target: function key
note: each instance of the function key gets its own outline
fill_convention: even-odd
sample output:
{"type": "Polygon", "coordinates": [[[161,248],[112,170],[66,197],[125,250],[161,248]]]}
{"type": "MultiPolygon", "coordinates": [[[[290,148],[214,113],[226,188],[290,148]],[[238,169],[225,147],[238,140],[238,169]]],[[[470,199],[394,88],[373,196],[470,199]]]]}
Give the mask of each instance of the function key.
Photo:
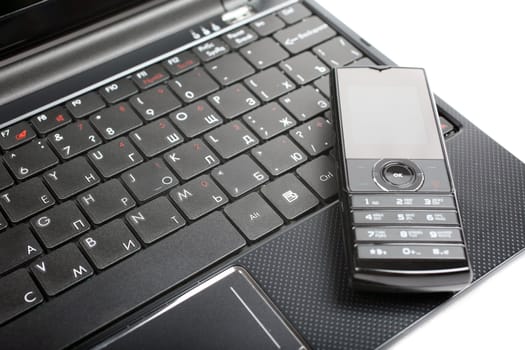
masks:
{"type": "Polygon", "coordinates": [[[456,211],[402,211],[360,210],[356,210],[351,213],[355,225],[386,225],[390,224],[399,225],[460,225],[456,211]]]}
{"type": "Polygon", "coordinates": [[[363,54],[342,37],[336,37],[314,48],[313,51],[327,64],[333,68],[342,67],[355,60],[360,58],[363,54]]]}
{"type": "Polygon", "coordinates": [[[2,297],[0,300],[0,325],[9,320],[39,304],[43,301],[43,297],[27,272],[21,269],[5,277],[0,280],[0,294],[2,297]]]}
{"type": "Polygon", "coordinates": [[[316,206],[319,202],[315,195],[311,192],[292,174],[287,174],[262,187],[261,191],[266,198],[280,211],[283,216],[290,220],[295,218],[316,206]]]}
{"type": "Polygon", "coordinates": [[[67,124],[71,122],[71,117],[68,111],[63,107],[59,106],[51,109],[39,115],[37,115],[31,118],[31,122],[33,126],[34,126],[38,133],[43,134],[47,133],[56,129],[63,125],[67,124]]]}
{"type": "Polygon", "coordinates": [[[115,103],[120,101],[134,94],[138,91],[137,87],[132,83],[132,81],[126,78],[123,78],[112,83],[106,86],[99,89],[100,95],[109,103],[115,103]]]}
{"type": "Polygon", "coordinates": [[[269,15],[269,16],[259,19],[255,21],[250,24],[251,28],[255,30],[260,36],[265,36],[271,34],[276,31],[284,28],[285,24],[281,19],[274,15],[269,15]]]}
{"type": "Polygon", "coordinates": [[[225,54],[230,51],[229,47],[225,42],[220,39],[215,38],[203,44],[199,45],[193,49],[194,52],[202,61],[207,62],[219,57],[225,54]]]}
{"type": "Polygon", "coordinates": [[[222,37],[231,48],[236,49],[249,43],[257,39],[257,34],[252,30],[246,27],[242,27],[226,34],[222,37]]]}
{"type": "Polygon", "coordinates": [[[35,137],[36,135],[34,131],[31,127],[26,121],[22,121],[7,128],[0,131],[0,147],[4,150],[8,150],[27,142],[35,137]]]}
{"type": "Polygon", "coordinates": [[[290,52],[295,54],[314,46],[336,35],[336,32],[325,23],[317,17],[313,16],[282,30],[274,34],[274,38],[290,52]]]}
{"type": "Polygon", "coordinates": [[[430,208],[451,209],[455,209],[455,204],[452,195],[433,195],[421,194],[401,195],[391,194],[393,195],[373,194],[372,195],[366,194],[357,194],[352,196],[351,200],[352,202],[352,207],[357,208],[430,208]]]}
{"type": "Polygon", "coordinates": [[[155,64],[138,72],[133,74],[132,78],[134,82],[138,85],[140,89],[147,89],[159,83],[168,79],[169,77],[168,73],[158,64],[155,64]]]}
{"type": "Polygon", "coordinates": [[[187,71],[199,65],[200,61],[196,55],[190,51],[186,51],[170,58],[163,62],[163,66],[168,70],[170,74],[174,75],[178,75],[187,71]]]}
{"type": "Polygon", "coordinates": [[[283,19],[287,24],[291,24],[296,22],[302,19],[303,18],[311,15],[311,11],[307,9],[304,5],[300,4],[296,4],[285,8],[278,12],[279,17],[283,19]]]}
{"type": "Polygon", "coordinates": [[[76,118],[81,118],[91,114],[105,107],[104,101],[95,92],[91,92],[77,98],[66,103],[66,107],[72,115],[76,118]]]}

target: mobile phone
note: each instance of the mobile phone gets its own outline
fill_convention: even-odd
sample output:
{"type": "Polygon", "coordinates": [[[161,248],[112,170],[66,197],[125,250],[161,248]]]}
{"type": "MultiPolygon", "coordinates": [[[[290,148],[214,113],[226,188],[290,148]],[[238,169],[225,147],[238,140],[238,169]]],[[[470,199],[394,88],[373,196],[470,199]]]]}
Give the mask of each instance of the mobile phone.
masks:
{"type": "Polygon", "coordinates": [[[437,110],[424,69],[381,66],[360,66],[334,69],[331,73],[331,93],[337,142],[336,146],[340,203],[342,208],[344,239],[350,271],[350,281],[353,288],[389,291],[424,292],[443,292],[460,290],[472,281],[472,273],[466,248],[456,193],[447,156],[444,140],[440,130],[437,110]]]}

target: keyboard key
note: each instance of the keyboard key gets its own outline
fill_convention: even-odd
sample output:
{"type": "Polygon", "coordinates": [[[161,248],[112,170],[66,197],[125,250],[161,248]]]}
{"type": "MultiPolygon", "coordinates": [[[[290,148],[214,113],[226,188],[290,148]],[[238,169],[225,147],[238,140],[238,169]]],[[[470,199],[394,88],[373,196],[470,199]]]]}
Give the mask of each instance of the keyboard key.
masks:
{"type": "Polygon", "coordinates": [[[209,96],[208,99],[214,108],[220,112],[222,116],[228,119],[231,119],[244,113],[260,105],[259,100],[247,89],[241,84],[236,84],[209,96]]]}
{"type": "Polygon", "coordinates": [[[161,193],[173,187],[179,183],[177,179],[161,159],[157,158],[138,166],[127,172],[123,173],[121,177],[125,184],[135,197],[141,202],[148,200],[161,193]]]}
{"type": "Polygon", "coordinates": [[[39,178],[34,178],[14,186],[5,191],[0,194],[0,205],[4,210],[11,222],[15,223],[23,220],[51,206],[55,203],[55,200],[39,178]]]}
{"type": "Polygon", "coordinates": [[[90,120],[93,125],[102,135],[106,140],[110,140],[119,136],[144,124],[141,120],[127,103],[123,102],[103,110],[96,114],[90,117],[90,120]]]}
{"type": "Polygon", "coordinates": [[[0,131],[0,147],[4,150],[8,150],[27,142],[36,137],[36,135],[34,131],[31,127],[26,121],[23,121],[10,126],[9,127],[0,131]]]}
{"type": "Polygon", "coordinates": [[[71,201],[66,202],[40,214],[34,217],[30,220],[31,226],[45,246],[49,249],[54,248],[70,239],[83,233],[90,229],[90,224],[75,204],[71,201]]]}
{"type": "Polygon", "coordinates": [[[324,65],[318,58],[308,51],[293,57],[281,63],[280,68],[294,80],[298,85],[303,85],[316,79],[329,72],[329,68],[324,65]]]}
{"type": "Polygon", "coordinates": [[[250,65],[237,53],[231,53],[209,63],[205,66],[209,73],[219,82],[223,85],[229,85],[254,73],[255,69],[250,65]]]}
{"type": "Polygon", "coordinates": [[[207,170],[212,168],[220,163],[218,157],[199,139],[195,139],[179,146],[172,151],[165,154],[164,158],[170,167],[176,172],[178,176],[185,180],[187,180],[207,170]]]}
{"type": "Polygon", "coordinates": [[[136,209],[131,211],[126,215],[126,219],[133,229],[139,236],[144,243],[149,244],[167,235],[184,226],[186,222],[179,212],[175,208],[168,199],[164,197],[160,197],[136,209]]]}
{"type": "Polygon", "coordinates": [[[134,96],[130,99],[130,103],[141,116],[147,121],[155,119],[181,106],[181,102],[175,97],[165,85],[161,85],[134,96]]]}
{"type": "Polygon", "coordinates": [[[45,134],[58,128],[71,122],[71,117],[68,111],[63,107],[59,106],[51,109],[45,112],[35,116],[31,118],[31,123],[37,131],[37,132],[41,134],[45,134]]]}
{"type": "Polygon", "coordinates": [[[14,180],[13,179],[3,164],[3,163],[0,162],[0,190],[2,190],[14,184],[14,180]]]}
{"type": "Polygon", "coordinates": [[[20,265],[35,258],[44,252],[26,225],[20,225],[6,231],[0,235],[0,275],[15,268],[20,265]]]}
{"type": "Polygon", "coordinates": [[[1,231],[7,228],[8,227],[8,223],[4,216],[0,213],[0,231],[1,231]]]}
{"type": "Polygon", "coordinates": [[[283,9],[278,12],[279,17],[283,19],[287,24],[292,24],[300,20],[305,17],[311,16],[311,11],[307,9],[304,5],[300,4],[294,4],[294,5],[287,7],[283,9]]]}
{"type": "Polygon", "coordinates": [[[329,77],[327,76],[323,76],[323,77],[314,81],[314,86],[321,91],[324,95],[325,96],[329,98],[330,96],[330,87],[329,82],[330,84],[329,77]]]}
{"type": "Polygon", "coordinates": [[[137,88],[130,79],[124,78],[116,81],[99,89],[99,94],[105,99],[107,103],[113,104],[118,102],[131,96],[138,92],[137,88]]]}
{"type": "MultiPolygon", "coordinates": [[[[195,274],[226,258],[243,247],[246,243],[236,228],[218,211],[203,218],[192,225],[166,237],[150,247],[134,255],[75,288],[34,310],[36,317],[41,320],[38,327],[39,331],[17,338],[17,346],[22,349],[39,349],[44,344],[49,347],[60,348],[69,346],[87,335],[87,330],[100,329],[154,298],[179,285],[195,274]],[[82,319],[82,324],[86,327],[79,327],[78,315],[90,315],[82,319]],[[62,331],[50,336],[57,327],[62,331]],[[75,312],[64,312],[64,310],[75,310],[75,312]],[[141,281],[139,286],[136,281],[141,281]],[[129,293],[123,291],[134,291],[129,293]]],[[[17,318],[15,327],[0,327],[0,338],[4,339],[16,329],[30,330],[35,328],[35,317],[17,318]]]]}
{"type": "Polygon", "coordinates": [[[219,86],[200,66],[172,80],[168,83],[171,89],[186,103],[192,102],[218,89],[219,86]]]}
{"type": "Polygon", "coordinates": [[[335,163],[333,159],[325,155],[323,155],[303,165],[297,169],[297,174],[320,196],[323,200],[327,200],[333,197],[338,193],[338,189],[336,175],[335,163]]]}
{"type": "Polygon", "coordinates": [[[75,123],[68,125],[52,134],[48,138],[49,142],[58,153],[62,159],[68,159],[86,151],[102,143],[102,141],[98,135],[86,121],[82,120],[75,123]]]}
{"type": "Polygon", "coordinates": [[[121,137],[101,146],[94,150],[89,152],[88,156],[91,162],[103,177],[109,178],[142,162],[144,159],[127,138],[121,137]]]}
{"type": "Polygon", "coordinates": [[[336,32],[316,16],[312,16],[298,23],[284,29],[274,34],[273,37],[289,51],[293,54],[295,54],[314,46],[336,35],[336,32]]]}
{"type": "Polygon", "coordinates": [[[205,135],[205,139],[222,158],[228,159],[258,144],[260,140],[239,121],[233,121],[211,131],[205,135]]]}
{"type": "Polygon", "coordinates": [[[322,117],[318,117],[290,131],[290,134],[297,143],[307,152],[312,156],[315,156],[333,147],[335,136],[335,134],[330,121],[322,117]]]}
{"type": "Polygon", "coordinates": [[[0,325],[6,322],[24,312],[38,305],[43,301],[43,297],[29,275],[26,270],[17,270],[11,274],[0,279],[0,295],[3,295],[0,299],[0,325]]]}
{"type": "Polygon", "coordinates": [[[32,264],[31,269],[32,272],[48,296],[53,296],[78,283],[87,278],[93,274],[93,270],[79,250],[72,242],[52,252],[48,255],[43,257],[32,264]]]}
{"type": "Polygon", "coordinates": [[[128,256],[140,250],[140,244],[121,219],[117,219],[83,236],[80,240],[80,244],[91,261],[96,267],[99,270],[105,269],[128,256]]]}
{"type": "Polygon", "coordinates": [[[314,53],[318,56],[328,65],[333,68],[341,67],[346,65],[353,61],[362,57],[362,53],[358,50],[346,40],[341,37],[336,37],[318,46],[313,49],[314,53]]]}
{"type": "Polygon", "coordinates": [[[283,135],[276,138],[262,145],[255,148],[251,151],[256,160],[263,165],[268,172],[275,176],[277,176],[299,165],[307,160],[306,156],[288,137],[283,135]]]}
{"type": "Polygon", "coordinates": [[[32,176],[58,163],[58,159],[53,152],[47,145],[44,139],[37,139],[14,150],[6,152],[4,159],[7,165],[18,180],[22,180],[32,176]]]}
{"type": "Polygon", "coordinates": [[[277,69],[273,67],[244,80],[245,82],[250,89],[261,99],[266,102],[295,89],[295,84],[277,69]]]}
{"type": "Polygon", "coordinates": [[[135,144],[147,157],[151,157],[171,148],[183,141],[182,138],[169,121],[164,118],[161,118],[142,127],[131,133],[130,136],[135,144]]]}
{"type": "Polygon", "coordinates": [[[279,101],[295,118],[301,121],[305,121],[329,109],[329,101],[319,93],[311,86],[306,86],[280,98],[279,101]]]}
{"type": "Polygon", "coordinates": [[[203,44],[199,45],[192,50],[202,61],[207,62],[217,58],[229,52],[229,48],[227,44],[223,41],[221,39],[215,38],[203,44]]]}
{"type": "Polygon", "coordinates": [[[63,200],[71,196],[79,193],[99,183],[100,182],[100,178],[88,163],[85,158],[81,157],[64,163],[45,173],[43,177],[48,185],[56,196],[61,200],[63,200]]]}
{"type": "Polygon", "coordinates": [[[194,179],[169,192],[172,199],[190,220],[195,220],[202,216],[227,203],[228,202],[228,198],[208,175],[204,175],[194,179]]]}
{"type": "Polygon", "coordinates": [[[264,38],[245,47],[240,50],[241,54],[254,66],[259,69],[264,69],[289,57],[289,54],[271,38],[264,38]]]}
{"type": "Polygon", "coordinates": [[[95,112],[107,106],[105,105],[103,100],[95,92],[91,92],[79,97],[78,97],[73,100],[66,103],[66,107],[71,114],[76,118],[82,118],[95,112]]]}
{"type": "Polygon", "coordinates": [[[284,222],[282,218],[273,210],[259,194],[255,193],[252,193],[225,207],[224,211],[233,222],[250,241],[254,241],[260,238],[281,226],[284,222]]]}
{"type": "Polygon", "coordinates": [[[439,118],[440,122],[440,126],[441,130],[444,135],[454,130],[454,126],[447,120],[444,118],[440,116],[439,118]]]}
{"type": "Polygon", "coordinates": [[[170,74],[174,75],[178,75],[183,73],[199,65],[200,61],[196,55],[190,51],[186,51],[170,58],[163,62],[163,66],[167,69],[170,74]]]}
{"type": "Polygon", "coordinates": [[[103,183],[92,189],[85,192],[77,197],[78,202],[84,211],[95,224],[101,224],[126,211],[134,207],[136,203],[128,192],[124,188],[118,180],[113,179],[104,183],[103,183]]]}
{"type": "Polygon", "coordinates": [[[266,198],[279,210],[281,214],[289,220],[294,219],[316,206],[320,201],[292,174],[287,174],[262,187],[261,191],[266,198]]]}
{"type": "Polygon", "coordinates": [[[168,74],[159,64],[155,64],[135,73],[132,77],[133,80],[141,90],[145,90],[166,80],[170,78],[168,74]]]}
{"type": "Polygon", "coordinates": [[[276,31],[284,28],[285,24],[281,19],[274,15],[270,15],[263,18],[254,21],[250,24],[251,28],[255,30],[260,36],[265,36],[271,34],[276,31]]]}
{"type": "Polygon", "coordinates": [[[296,121],[278,104],[274,102],[271,102],[243,116],[243,119],[253,131],[257,133],[259,137],[265,140],[271,138],[284,131],[296,125],[296,121]]]}
{"type": "Polygon", "coordinates": [[[269,177],[249,156],[244,154],[214,169],[211,174],[216,181],[233,197],[238,197],[264,183],[268,181],[269,177]]]}
{"type": "Polygon", "coordinates": [[[371,60],[371,59],[367,57],[363,57],[349,64],[349,65],[354,66],[376,66],[376,63],[371,60]]]}
{"type": "Polygon", "coordinates": [[[252,30],[246,27],[240,27],[226,34],[222,37],[225,42],[233,49],[237,49],[254,41],[257,40],[257,34],[252,30]]]}
{"type": "Polygon", "coordinates": [[[214,111],[205,100],[201,100],[187,106],[177,111],[170,114],[171,121],[183,132],[186,137],[192,138],[222,123],[223,121],[219,114],[214,111]]]}

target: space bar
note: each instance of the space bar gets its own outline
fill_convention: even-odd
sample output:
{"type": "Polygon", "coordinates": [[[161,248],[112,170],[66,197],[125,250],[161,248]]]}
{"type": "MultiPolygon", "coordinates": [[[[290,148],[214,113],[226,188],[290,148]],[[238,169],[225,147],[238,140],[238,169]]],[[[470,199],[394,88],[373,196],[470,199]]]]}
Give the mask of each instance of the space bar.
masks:
{"type": "Polygon", "coordinates": [[[76,342],[94,331],[104,326],[179,283],[201,270],[241,248],[245,243],[243,238],[222,213],[216,212],[181,230],[78,286],[10,323],[0,328],[0,344],[8,344],[15,349],[36,349],[46,343],[46,348],[63,348],[76,342]]]}

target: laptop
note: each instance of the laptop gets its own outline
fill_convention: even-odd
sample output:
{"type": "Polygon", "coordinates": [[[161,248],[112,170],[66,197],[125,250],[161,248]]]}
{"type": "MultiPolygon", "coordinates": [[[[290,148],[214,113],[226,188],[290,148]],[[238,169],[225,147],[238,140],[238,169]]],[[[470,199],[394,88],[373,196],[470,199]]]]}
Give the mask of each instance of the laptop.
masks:
{"type": "MultiPolygon", "coordinates": [[[[102,348],[365,349],[378,348],[449,299],[449,294],[399,295],[354,292],[348,284],[335,182],[333,143],[327,74],[333,66],[394,64],[314,1],[91,1],[89,10],[58,0],[5,3],[0,14],[2,33],[0,73],[0,147],[2,151],[0,179],[0,341],[5,349],[52,348],[102,348]]],[[[440,99],[436,99],[462,211],[469,254],[476,280],[522,249],[523,219],[513,214],[523,211],[524,165],[440,99]]]]}

